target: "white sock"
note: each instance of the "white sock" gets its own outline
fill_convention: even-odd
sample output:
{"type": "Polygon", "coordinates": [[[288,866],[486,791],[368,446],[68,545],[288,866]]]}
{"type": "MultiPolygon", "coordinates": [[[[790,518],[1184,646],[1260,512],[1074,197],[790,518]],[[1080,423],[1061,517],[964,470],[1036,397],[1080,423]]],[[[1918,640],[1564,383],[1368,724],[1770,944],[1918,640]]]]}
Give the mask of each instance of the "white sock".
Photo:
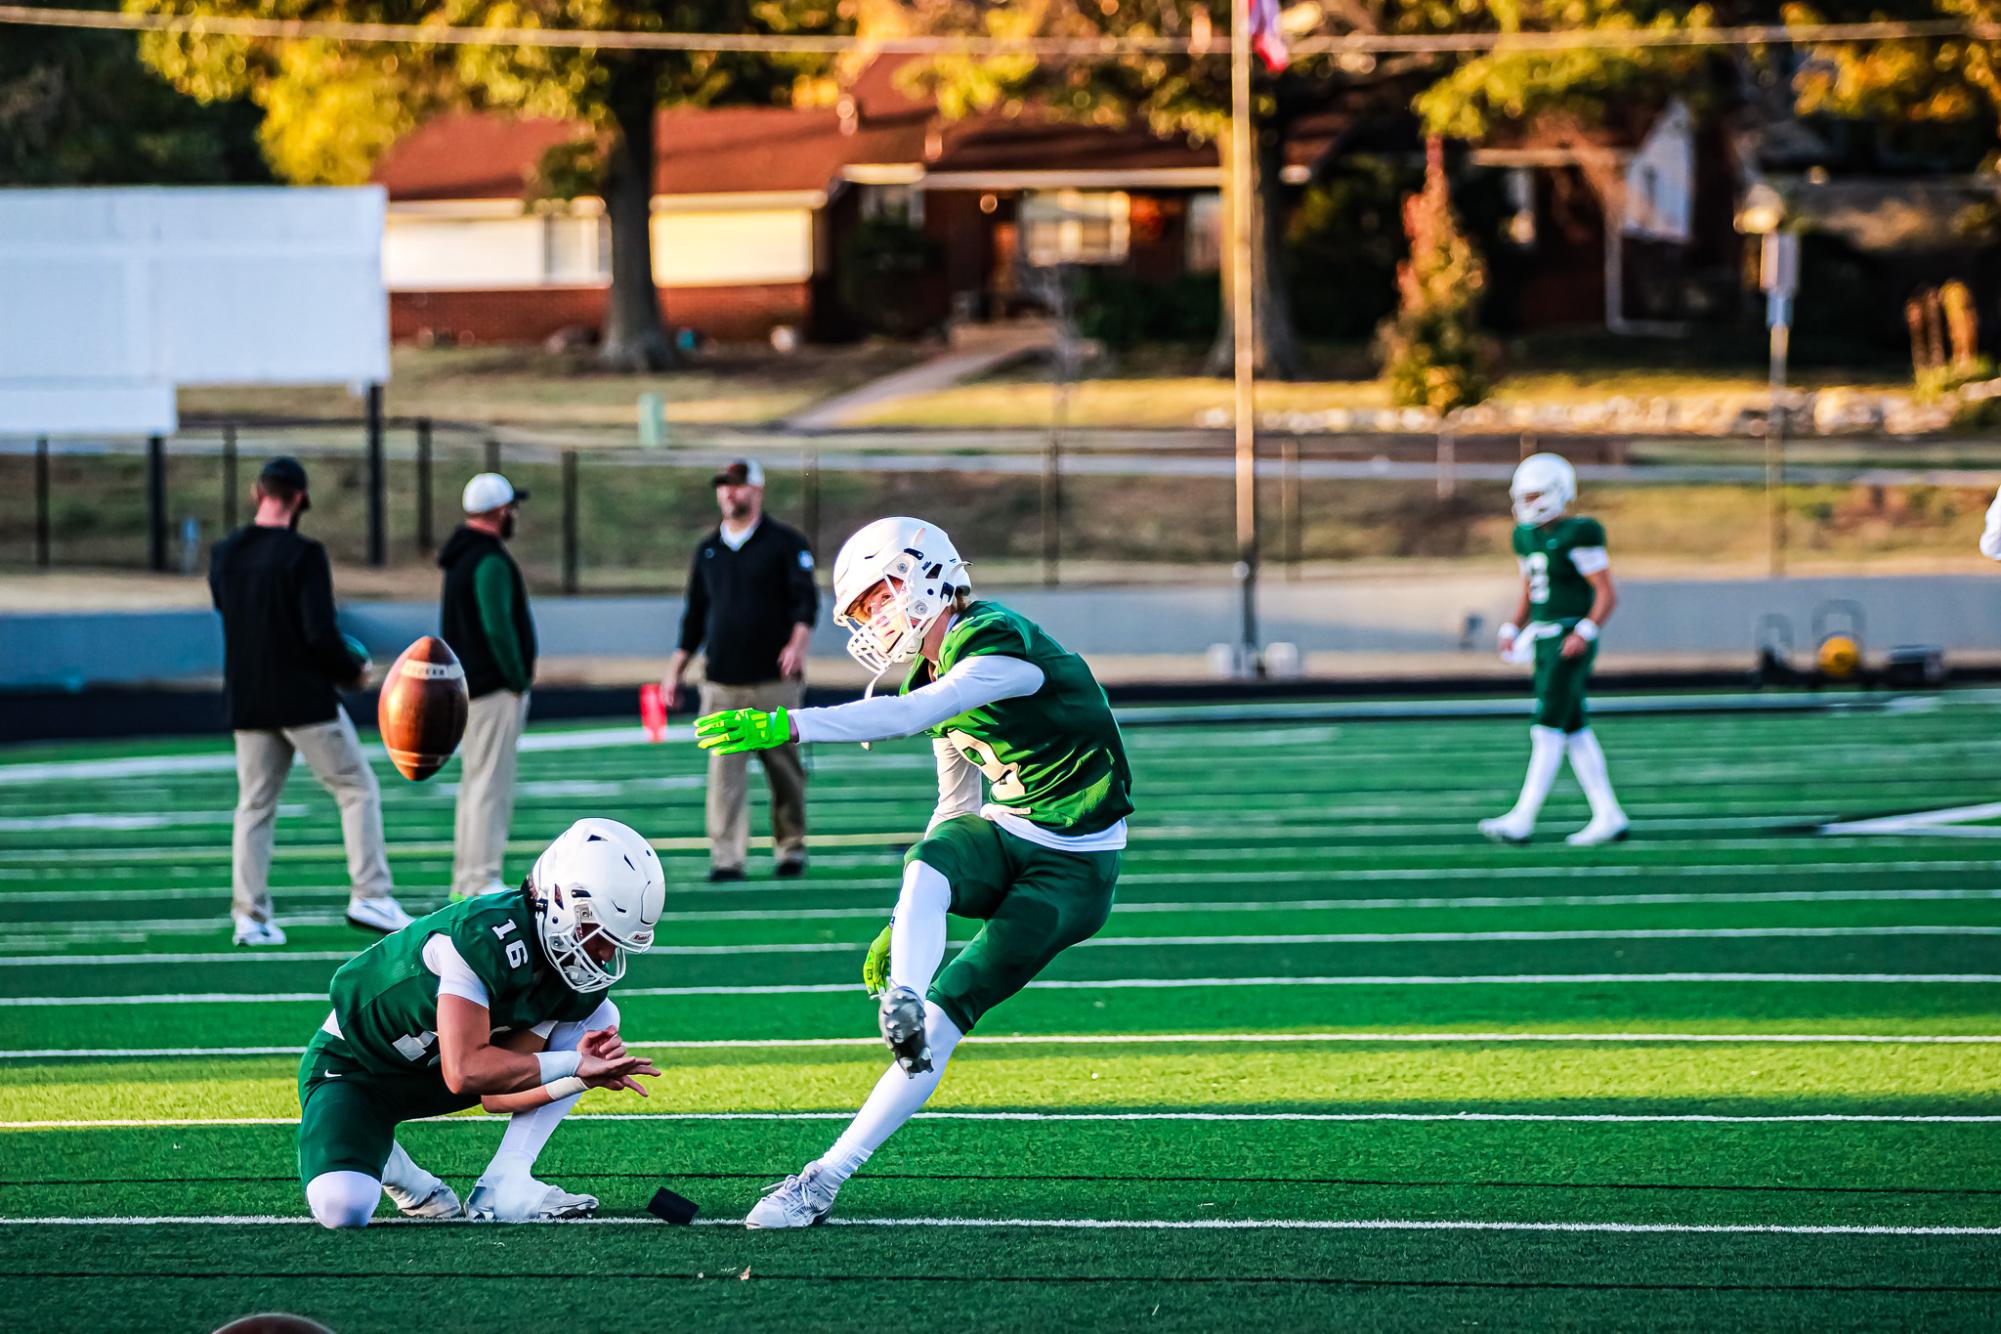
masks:
{"type": "Polygon", "coordinates": [[[1562,765],[1565,751],[1564,735],[1559,729],[1533,724],[1530,729],[1531,753],[1522,789],[1510,814],[1534,822],[1562,765]]]}
{"type": "Polygon", "coordinates": [[[922,996],[928,989],[944,956],[951,896],[948,880],[941,872],[920,861],[906,866],[900,897],[893,913],[889,976],[892,985],[907,986],[922,996]]]}
{"type": "Polygon", "coordinates": [[[359,1172],[339,1170],[318,1174],[306,1187],[306,1196],[314,1218],[324,1227],[331,1229],[361,1228],[367,1226],[381,1197],[382,1183],[375,1178],[359,1172]]]}
{"type": "MultiPolygon", "coordinates": [[[[511,1115],[498,1150],[479,1181],[495,1187],[504,1182],[519,1182],[531,1179],[533,1166],[548,1139],[581,1096],[580,1092],[535,1109],[511,1115]]],[[[585,1032],[617,1027],[619,1011],[608,999],[583,1022],[558,1024],[551,1032],[546,1051],[576,1050],[585,1032]]]]}
{"type": "Polygon", "coordinates": [[[399,1143],[392,1141],[392,1148],[381,1174],[382,1187],[400,1189],[420,1201],[436,1189],[440,1179],[415,1163],[399,1143]]]}
{"type": "Polygon", "coordinates": [[[1575,774],[1589,801],[1593,820],[1618,821],[1625,817],[1613,791],[1603,750],[1591,729],[1587,727],[1568,735],[1566,742],[1571,770],[1575,774]]]}
{"type": "Polygon", "coordinates": [[[851,1123],[818,1162],[821,1169],[838,1187],[866,1162],[873,1152],[922,1107],[939,1083],[954,1048],[964,1035],[936,1005],[928,1005],[926,1030],[933,1062],[932,1070],[911,1077],[894,1062],[879,1081],[851,1123]]]}

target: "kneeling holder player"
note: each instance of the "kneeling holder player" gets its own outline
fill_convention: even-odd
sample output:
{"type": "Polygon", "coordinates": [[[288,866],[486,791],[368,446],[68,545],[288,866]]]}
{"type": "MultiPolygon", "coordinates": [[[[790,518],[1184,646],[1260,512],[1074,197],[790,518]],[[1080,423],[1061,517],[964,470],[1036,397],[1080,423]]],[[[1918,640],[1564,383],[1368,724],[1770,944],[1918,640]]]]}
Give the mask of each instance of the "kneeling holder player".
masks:
{"type": "Polygon", "coordinates": [[[328,1229],[366,1227],[384,1193],[408,1217],[443,1219],[461,1214],[460,1198],[444,1181],[416,1165],[394,1138],[400,1122],[483,1105],[488,1112],[512,1114],[500,1147],[463,1209],[471,1220],[515,1222],[589,1216],[599,1201],[537,1181],[531,1171],[543,1145],[586,1088],[644,1090],[636,1078],[660,1073],[647,1060],[628,1054],[617,1032],[618,1010],[604,994],[623,974],[628,954],[647,951],[664,905],[664,877],[658,858],[643,838],[624,824],[595,818],[578,821],[546,849],[517,893],[479,896],[418,919],[341,966],[331,982],[332,1012],[307,1047],[300,1068],[299,1170],[313,1216],[328,1229]]]}

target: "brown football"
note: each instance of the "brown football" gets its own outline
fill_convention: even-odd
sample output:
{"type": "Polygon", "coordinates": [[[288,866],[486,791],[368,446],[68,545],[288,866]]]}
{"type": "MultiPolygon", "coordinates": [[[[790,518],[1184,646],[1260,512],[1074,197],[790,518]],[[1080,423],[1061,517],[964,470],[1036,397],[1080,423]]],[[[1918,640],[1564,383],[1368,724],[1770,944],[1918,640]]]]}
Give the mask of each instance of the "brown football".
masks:
{"type": "Polygon", "coordinates": [[[469,701],[463,668],[446,642],[434,636],[426,636],[413,643],[395,660],[384,679],[379,693],[378,722],[381,738],[394,767],[407,779],[420,782],[438,771],[449,760],[463,736],[467,724],[469,701]]]}

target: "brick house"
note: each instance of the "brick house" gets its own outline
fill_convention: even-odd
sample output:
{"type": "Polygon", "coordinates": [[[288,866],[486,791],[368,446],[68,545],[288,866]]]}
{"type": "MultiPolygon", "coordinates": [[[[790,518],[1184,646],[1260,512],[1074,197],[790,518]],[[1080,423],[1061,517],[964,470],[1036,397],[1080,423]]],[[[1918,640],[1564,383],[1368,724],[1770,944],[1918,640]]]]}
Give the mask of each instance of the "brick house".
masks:
{"type": "MultiPolygon", "coordinates": [[[[836,292],[841,237],[861,219],[890,214],[920,226],[937,249],[937,272],[920,295],[928,319],[1001,317],[1025,305],[1023,267],[1060,262],[1120,266],[1146,279],[1215,270],[1220,255],[1220,172],[1214,147],[1155,137],[1141,128],[1088,127],[999,113],[951,122],[895,86],[896,58],[875,61],[834,108],[747,107],[664,111],[659,115],[653,220],[654,274],[669,325],[725,340],[760,338],[782,324],[826,340],[851,331],[836,292]]],[[[526,341],[601,321],[609,286],[609,237],[600,200],[531,205],[530,182],[545,151],[583,137],[580,125],[453,113],[428,122],[392,149],[375,174],[390,196],[383,255],[397,340],[526,341]]],[[[1300,184],[1337,138],[1332,115],[1292,136],[1283,178],[1300,184]]]]}

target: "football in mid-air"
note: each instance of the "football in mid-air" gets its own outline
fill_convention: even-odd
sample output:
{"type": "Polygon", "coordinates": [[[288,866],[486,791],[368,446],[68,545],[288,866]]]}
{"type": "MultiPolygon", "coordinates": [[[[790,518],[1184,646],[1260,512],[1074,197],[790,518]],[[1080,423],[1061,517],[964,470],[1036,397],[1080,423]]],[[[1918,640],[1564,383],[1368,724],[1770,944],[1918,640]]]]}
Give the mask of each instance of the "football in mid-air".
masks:
{"type": "Polygon", "coordinates": [[[378,702],[378,723],[382,741],[396,770],[409,780],[422,781],[437,772],[451,757],[464,734],[470,705],[463,668],[449,646],[435,635],[418,639],[398,656],[383,679],[378,702]]]}

